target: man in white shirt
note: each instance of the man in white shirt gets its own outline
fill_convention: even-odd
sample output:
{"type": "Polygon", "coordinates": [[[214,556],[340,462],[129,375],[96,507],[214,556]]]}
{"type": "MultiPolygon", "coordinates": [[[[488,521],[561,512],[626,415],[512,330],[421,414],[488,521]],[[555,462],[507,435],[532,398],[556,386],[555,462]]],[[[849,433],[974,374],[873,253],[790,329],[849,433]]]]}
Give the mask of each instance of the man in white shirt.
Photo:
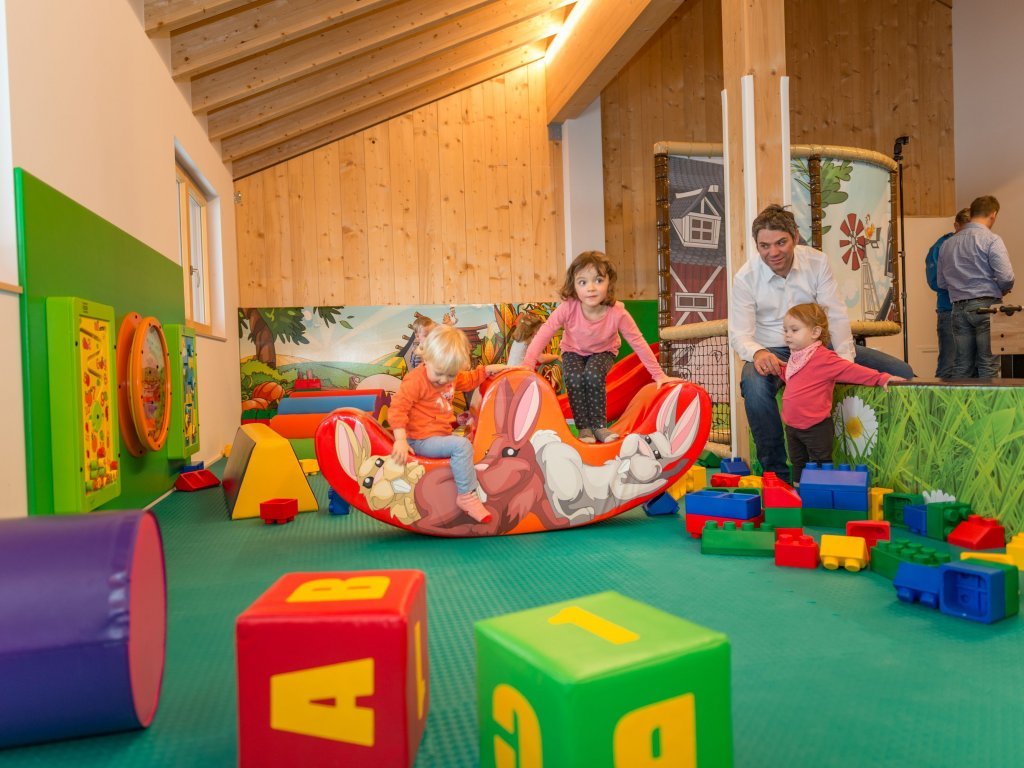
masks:
{"type": "Polygon", "coordinates": [[[794,215],[777,205],[769,205],[754,220],[752,230],[760,258],[744,264],[734,278],[729,315],[729,343],[744,362],[740,387],[758,458],[764,471],[772,471],[788,482],[790,476],[781,420],[775,397],[784,384],[778,376],[791,354],[783,339],[783,318],[790,307],[802,303],[818,303],[827,313],[834,351],[840,356],[864,366],[908,379],[913,378],[913,371],[906,363],[882,352],[854,344],[845,306],[840,299],[836,282],[825,254],[806,245],[797,245],[799,234],[794,215]]]}

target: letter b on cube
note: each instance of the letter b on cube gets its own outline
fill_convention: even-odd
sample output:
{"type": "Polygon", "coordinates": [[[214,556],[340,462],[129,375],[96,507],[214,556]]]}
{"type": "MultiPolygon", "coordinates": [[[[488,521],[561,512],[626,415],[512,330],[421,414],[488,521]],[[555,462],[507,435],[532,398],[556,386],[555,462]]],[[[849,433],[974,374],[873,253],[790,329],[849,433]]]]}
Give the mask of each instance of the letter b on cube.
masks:
{"type": "Polygon", "coordinates": [[[294,573],[286,574],[237,618],[236,630],[238,675],[239,755],[240,766],[333,765],[407,768],[413,764],[426,720],[429,704],[425,577],[421,571],[393,571],[294,573]]]}
{"type": "Polygon", "coordinates": [[[481,766],[498,768],[556,766],[563,768],[653,768],[659,766],[714,768],[733,766],[730,691],[730,649],[727,637],[611,591],[478,622],[475,627],[478,659],[478,696],[481,766]]]}

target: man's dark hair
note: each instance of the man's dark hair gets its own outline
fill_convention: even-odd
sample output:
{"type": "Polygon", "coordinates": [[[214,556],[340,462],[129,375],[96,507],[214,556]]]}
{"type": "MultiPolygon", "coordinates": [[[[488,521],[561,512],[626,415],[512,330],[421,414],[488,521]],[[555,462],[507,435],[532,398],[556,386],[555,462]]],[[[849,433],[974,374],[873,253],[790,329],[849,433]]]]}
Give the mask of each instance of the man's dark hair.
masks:
{"type": "Polygon", "coordinates": [[[752,226],[752,235],[756,241],[758,233],[762,230],[782,231],[791,235],[795,242],[799,242],[799,231],[794,214],[778,204],[772,204],[764,208],[754,220],[752,226]]]}
{"type": "Polygon", "coordinates": [[[979,197],[973,200],[970,206],[970,218],[986,217],[998,212],[1000,209],[1000,204],[994,196],[988,195],[979,197]]]}

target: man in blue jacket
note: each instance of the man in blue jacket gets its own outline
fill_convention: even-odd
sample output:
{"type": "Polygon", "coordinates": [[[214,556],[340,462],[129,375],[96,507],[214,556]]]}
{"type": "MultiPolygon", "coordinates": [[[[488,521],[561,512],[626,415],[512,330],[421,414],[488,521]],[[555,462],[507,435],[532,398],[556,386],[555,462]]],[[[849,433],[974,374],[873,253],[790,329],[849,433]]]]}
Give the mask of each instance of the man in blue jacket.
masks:
{"type": "Polygon", "coordinates": [[[936,311],[937,315],[937,326],[938,356],[935,376],[945,380],[952,378],[956,356],[956,351],[952,328],[952,304],[947,290],[939,288],[937,281],[937,268],[939,251],[942,244],[960,230],[970,219],[970,208],[964,208],[957,213],[954,220],[954,230],[941,236],[928,251],[925,263],[927,281],[931,289],[937,293],[936,311]]]}

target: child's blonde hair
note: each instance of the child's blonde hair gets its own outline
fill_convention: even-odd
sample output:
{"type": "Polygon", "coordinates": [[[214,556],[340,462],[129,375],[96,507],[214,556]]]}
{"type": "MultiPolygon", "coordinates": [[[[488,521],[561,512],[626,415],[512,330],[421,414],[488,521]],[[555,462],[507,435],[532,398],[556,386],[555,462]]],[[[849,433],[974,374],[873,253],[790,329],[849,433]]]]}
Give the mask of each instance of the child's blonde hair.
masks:
{"type": "Polygon", "coordinates": [[[821,332],[819,339],[823,346],[831,346],[831,341],[827,314],[821,306],[815,303],[806,303],[793,306],[785,314],[794,318],[810,328],[821,327],[821,332]]]}
{"type": "Polygon", "coordinates": [[[426,337],[419,350],[420,357],[431,364],[439,373],[454,375],[469,368],[471,363],[469,342],[464,333],[460,330],[452,326],[435,324],[426,337]]]}
{"type": "Polygon", "coordinates": [[[543,323],[543,319],[537,315],[532,313],[522,313],[519,317],[516,326],[512,335],[512,340],[523,343],[529,342],[536,334],[543,323]]]}
{"type": "Polygon", "coordinates": [[[578,272],[593,265],[599,275],[605,277],[608,282],[608,288],[606,296],[602,304],[611,306],[615,304],[615,290],[617,274],[613,265],[604,253],[599,251],[586,251],[579,254],[568,267],[563,285],[560,290],[559,294],[562,299],[568,299],[577,298],[575,283],[578,272]]]}

